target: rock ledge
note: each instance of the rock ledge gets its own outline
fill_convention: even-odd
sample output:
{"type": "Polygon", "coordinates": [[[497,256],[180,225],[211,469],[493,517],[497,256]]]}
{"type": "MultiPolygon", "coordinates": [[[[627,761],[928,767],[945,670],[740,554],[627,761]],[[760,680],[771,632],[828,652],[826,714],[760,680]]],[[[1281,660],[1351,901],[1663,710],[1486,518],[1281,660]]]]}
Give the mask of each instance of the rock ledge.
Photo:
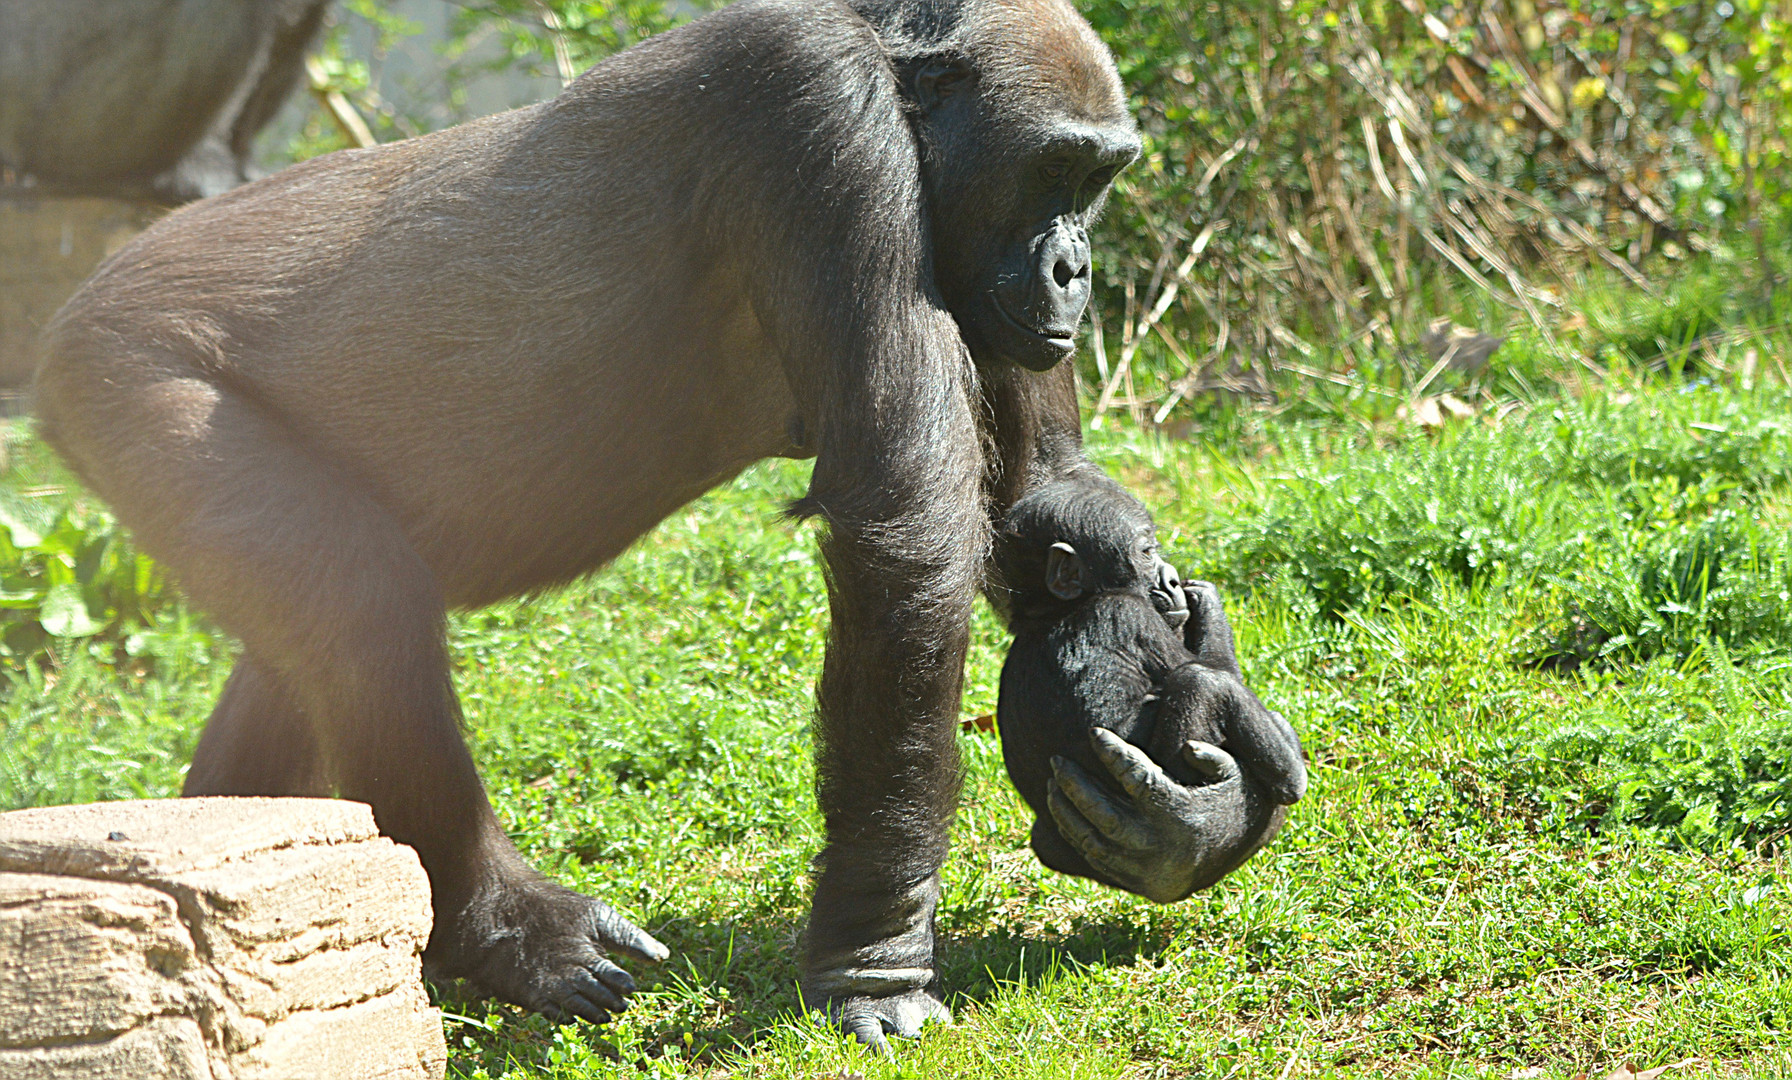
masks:
{"type": "Polygon", "coordinates": [[[428,882],[413,851],[378,835],[368,806],[334,799],[206,798],[51,807],[0,814],[0,1080],[292,1080],[441,1080],[447,1058],[439,1013],[429,1005],[421,983],[420,956],[432,926],[428,882]]]}

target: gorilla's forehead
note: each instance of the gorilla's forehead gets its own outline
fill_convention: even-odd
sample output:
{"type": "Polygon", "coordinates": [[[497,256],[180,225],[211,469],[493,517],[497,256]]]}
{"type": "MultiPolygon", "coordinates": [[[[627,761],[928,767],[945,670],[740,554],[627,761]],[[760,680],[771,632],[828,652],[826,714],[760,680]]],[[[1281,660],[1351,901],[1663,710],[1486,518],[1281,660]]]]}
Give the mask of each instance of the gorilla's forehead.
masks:
{"type": "Polygon", "coordinates": [[[1059,115],[1098,127],[1131,130],[1134,123],[1127,108],[1125,93],[1108,50],[1080,14],[1065,0],[988,0],[973,7],[973,25],[968,27],[972,50],[978,55],[986,75],[993,75],[1001,90],[1022,97],[1033,109],[1049,103],[1059,115]]]}

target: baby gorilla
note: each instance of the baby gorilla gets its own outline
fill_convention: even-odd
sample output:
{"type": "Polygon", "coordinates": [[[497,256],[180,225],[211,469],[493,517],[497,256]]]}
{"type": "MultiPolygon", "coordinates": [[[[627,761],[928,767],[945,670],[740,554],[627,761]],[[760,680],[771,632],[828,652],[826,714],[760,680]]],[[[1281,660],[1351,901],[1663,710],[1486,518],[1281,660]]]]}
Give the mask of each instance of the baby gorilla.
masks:
{"type": "Polygon", "coordinates": [[[1030,841],[1039,859],[1053,869],[1131,888],[1159,902],[1176,901],[1219,880],[1275,835],[1289,806],[1304,794],[1305,774],[1298,738],[1282,716],[1265,708],[1241,680],[1233,640],[1216,588],[1204,581],[1185,585],[1159,556],[1153,523],[1144,506],[1117,484],[1100,474],[1086,473],[1043,485],[1018,502],[1004,519],[996,555],[1014,637],[1001,677],[998,715],[1004,758],[1012,782],[1037,814],[1030,841]],[[1154,800],[1217,825],[1203,833],[1208,871],[1191,880],[1152,880],[1146,868],[1162,861],[1147,854],[1159,842],[1148,813],[1154,800]],[[1140,748],[1174,784],[1168,784],[1132,747],[1140,748]]]}

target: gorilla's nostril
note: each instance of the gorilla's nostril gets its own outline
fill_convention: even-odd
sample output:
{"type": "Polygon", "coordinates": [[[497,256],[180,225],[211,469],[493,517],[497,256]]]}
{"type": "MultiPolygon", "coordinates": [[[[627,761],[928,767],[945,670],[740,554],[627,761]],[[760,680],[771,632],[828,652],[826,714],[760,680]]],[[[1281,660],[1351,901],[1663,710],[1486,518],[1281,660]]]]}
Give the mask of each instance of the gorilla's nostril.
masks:
{"type": "Polygon", "coordinates": [[[1061,288],[1067,287],[1072,280],[1078,275],[1065,260],[1058,260],[1053,266],[1053,277],[1057,285],[1061,288]]]}

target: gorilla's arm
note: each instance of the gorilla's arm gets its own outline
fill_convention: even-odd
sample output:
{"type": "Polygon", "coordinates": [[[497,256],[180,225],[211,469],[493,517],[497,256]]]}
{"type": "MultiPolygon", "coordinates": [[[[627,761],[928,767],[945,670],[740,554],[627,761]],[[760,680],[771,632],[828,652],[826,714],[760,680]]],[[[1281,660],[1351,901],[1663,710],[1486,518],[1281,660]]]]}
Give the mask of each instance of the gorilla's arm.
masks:
{"type": "Polygon", "coordinates": [[[980,483],[984,464],[975,415],[976,374],[958,327],[930,285],[919,154],[894,88],[875,65],[839,59],[875,55],[876,34],[844,9],[789,5],[733,5],[705,21],[720,29],[752,12],[781,31],[744,38],[705,72],[707,92],[725,111],[711,128],[739,141],[738,158],[760,170],[749,183],[734,172],[712,188],[752,244],[744,254],[755,315],[775,343],[818,449],[809,491],[791,510],[821,519],[831,619],[815,718],[818,802],[826,825],[801,963],[802,999],[866,1045],[884,1047],[887,1035],[914,1036],[928,1019],[948,1019],[935,964],[933,920],[960,780],[956,738],[971,609],[989,541],[980,483]],[[804,202],[767,211],[765,192],[791,191],[804,202]],[[761,146],[796,148],[804,156],[792,161],[763,153],[761,146]]]}

